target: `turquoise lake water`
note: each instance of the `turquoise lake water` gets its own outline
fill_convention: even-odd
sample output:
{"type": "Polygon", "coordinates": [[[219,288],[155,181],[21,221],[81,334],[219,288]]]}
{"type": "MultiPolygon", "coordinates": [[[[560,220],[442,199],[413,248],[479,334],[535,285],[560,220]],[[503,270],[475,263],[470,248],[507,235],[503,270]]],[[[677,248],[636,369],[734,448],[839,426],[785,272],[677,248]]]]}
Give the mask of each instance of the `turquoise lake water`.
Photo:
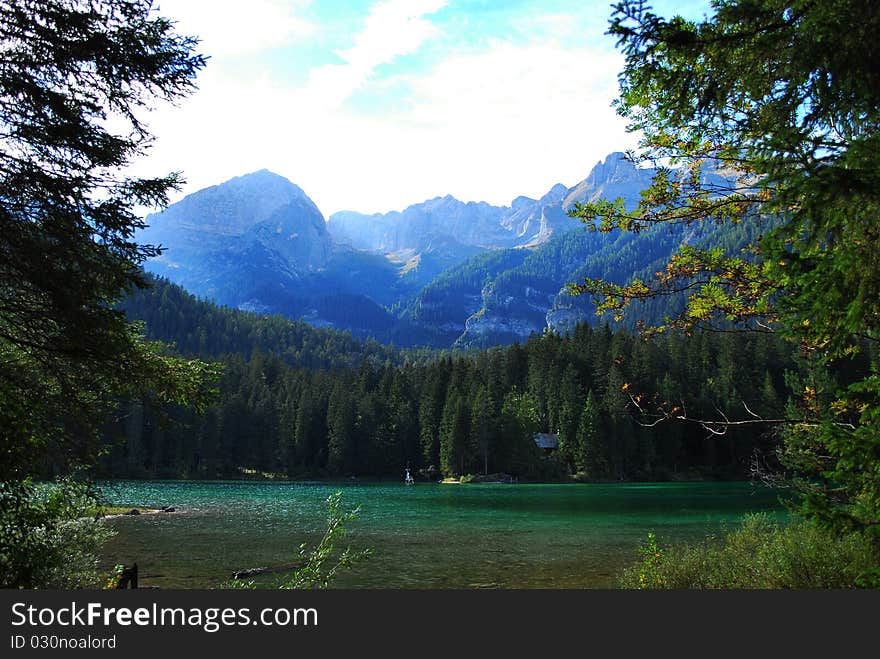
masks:
{"type": "Polygon", "coordinates": [[[350,526],[349,542],[356,547],[370,547],[374,555],[335,582],[337,587],[398,588],[613,588],[616,574],[635,560],[637,548],[651,530],[662,543],[697,540],[735,524],[745,513],[767,511],[784,518],[779,491],[751,483],[710,483],[515,485],[462,485],[375,483],[199,481],[114,481],[100,484],[111,505],[176,506],[178,512],[115,518],[109,521],[119,533],[106,545],[105,564],[138,562],[141,585],[168,588],[202,588],[219,586],[235,570],[292,562],[301,542],[316,542],[324,528],[327,496],[341,490],[346,509],[359,504],[362,513],[350,526]]]}

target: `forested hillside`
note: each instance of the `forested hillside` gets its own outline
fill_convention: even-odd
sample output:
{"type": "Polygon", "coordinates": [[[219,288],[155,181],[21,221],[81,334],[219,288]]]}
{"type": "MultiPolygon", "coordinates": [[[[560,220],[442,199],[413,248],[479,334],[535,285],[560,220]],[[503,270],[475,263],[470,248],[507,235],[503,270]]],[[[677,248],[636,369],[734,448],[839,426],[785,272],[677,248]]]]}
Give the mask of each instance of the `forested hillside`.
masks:
{"type": "Polygon", "coordinates": [[[127,403],[107,435],[117,438],[101,469],[112,476],[209,478],[258,473],[292,477],[398,477],[407,465],[424,478],[483,473],[508,473],[522,479],[557,479],[576,474],[585,479],[659,479],[705,477],[743,477],[756,454],[771,451],[774,439],[752,429],[712,438],[700,425],[661,424],[649,429],[638,424],[630,393],[647,409],[662,402],[685,407],[692,416],[712,418],[747,408],[770,418],[782,414],[790,387],[798,387],[798,364],[789,347],[768,334],[701,333],[691,337],[669,334],[649,343],[623,330],[578,325],[570,335],[534,335],[524,343],[472,353],[402,353],[372,342],[361,343],[340,332],[218,307],[196,299],[175,286],[161,280],[126,303],[129,316],[145,320],[149,336],[174,341],[177,350],[221,360],[225,367],[218,400],[203,417],[176,407],[160,409],[139,402],[127,403]],[[532,440],[535,432],[559,433],[559,451],[544,456],[532,440]]]}
{"type": "Polygon", "coordinates": [[[197,298],[179,286],[161,278],[151,278],[151,287],[133,292],[121,305],[129,319],[143,322],[147,338],[169,344],[172,350],[181,354],[217,358],[232,354],[248,357],[257,352],[275,355],[285,366],[327,369],[356,366],[364,359],[378,363],[398,359],[399,353],[393,347],[383,346],[373,340],[359,341],[346,332],[324,328],[318,329],[304,322],[290,320],[278,315],[270,316],[230,309],[197,298]]]}

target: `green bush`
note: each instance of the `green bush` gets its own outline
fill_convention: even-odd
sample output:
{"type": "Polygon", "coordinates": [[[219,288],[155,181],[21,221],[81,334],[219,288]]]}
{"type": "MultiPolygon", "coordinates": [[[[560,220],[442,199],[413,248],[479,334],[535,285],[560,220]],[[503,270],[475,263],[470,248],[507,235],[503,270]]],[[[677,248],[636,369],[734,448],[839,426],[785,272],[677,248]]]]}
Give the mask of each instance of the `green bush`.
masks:
{"type": "Polygon", "coordinates": [[[624,588],[691,589],[786,589],[801,588],[839,589],[877,585],[878,560],[869,541],[860,534],[835,535],[808,521],[798,520],[783,526],[764,513],[747,516],[738,529],[724,533],[720,538],[710,538],[702,543],[673,548],[660,548],[652,532],[639,550],[641,559],[621,575],[619,585],[624,588]]]}
{"type": "Polygon", "coordinates": [[[99,572],[100,548],[114,533],[93,515],[97,500],[86,485],[69,480],[65,480],[55,483],[38,485],[29,481],[19,482],[0,482],[0,588],[37,588],[70,589],[100,586],[101,576],[99,572]]]}

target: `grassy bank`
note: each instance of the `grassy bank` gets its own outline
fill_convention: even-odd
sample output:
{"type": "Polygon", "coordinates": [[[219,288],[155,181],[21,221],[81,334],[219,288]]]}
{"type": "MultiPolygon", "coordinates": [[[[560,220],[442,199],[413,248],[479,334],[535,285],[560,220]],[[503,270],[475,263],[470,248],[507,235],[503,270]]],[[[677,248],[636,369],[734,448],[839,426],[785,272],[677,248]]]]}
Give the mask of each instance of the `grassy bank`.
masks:
{"type": "Polygon", "coordinates": [[[673,547],[663,547],[652,532],[640,549],[640,560],[624,572],[619,582],[621,588],[650,589],[838,589],[865,587],[872,588],[880,587],[880,558],[870,540],[861,534],[833,534],[810,522],[798,519],[787,525],[781,525],[765,514],[754,514],[746,517],[740,527],[700,543],[673,547]]]}

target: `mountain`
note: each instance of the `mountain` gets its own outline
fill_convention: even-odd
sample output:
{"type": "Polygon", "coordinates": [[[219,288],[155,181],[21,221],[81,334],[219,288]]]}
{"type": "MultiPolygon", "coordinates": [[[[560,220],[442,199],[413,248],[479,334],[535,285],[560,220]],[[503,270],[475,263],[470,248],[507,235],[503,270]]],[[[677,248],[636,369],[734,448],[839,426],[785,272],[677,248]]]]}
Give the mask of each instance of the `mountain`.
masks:
{"type": "Polygon", "coordinates": [[[160,213],[146,217],[147,228],[137,235],[141,243],[162,245],[166,251],[145,265],[148,271],[177,283],[193,293],[230,307],[267,314],[276,313],[292,318],[304,318],[316,326],[342,327],[360,335],[392,339],[399,321],[386,310],[402,296],[415,293],[422,282],[409,283],[400,277],[399,267],[387,259],[333,243],[321,212],[301,188],[280,176],[263,169],[189,195],[160,213]]]}
{"type": "MultiPolygon", "coordinates": [[[[572,297],[567,286],[593,277],[624,285],[635,277],[649,280],[684,242],[700,246],[721,245],[735,251],[756,239],[762,228],[759,222],[735,227],[699,224],[692,227],[657,226],[643,232],[589,232],[565,213],[576,202],[622,198],[626,206],[633,209],[655,172],[651,169],[638,169],[621,154],[612,154],[596,166],[585,180],[568,190],[557,186],[541,200],[515,199],[507,223],[521,237],[521,249],[500,250],[462,262],[421,291],[401,313],[401,317],[416,324],[427,324],[443,332],[447,340],[454,334],[453,344],[460,347],[482,347],[519,341],[548,329],[564,333],[572,330],[578,323],[595,321],[595,309],[589,295],[572,297]]],[[[637,311],[638,317],[650,323],[683,309],[684,295],[645,302],[637,311]]],[[[710,166],[703,174],[704,181],[721,188],[732,185],[733,174],[710,166]]],[[[635,314],[628,314],[620,324],[631,328],[635,323],[635,314]]]]}
{"type": "Polygon", "coordinates": [[[270,299],[282,299],[306,277],[325,268],[331,259],[332,243],[323,217],[317,207],[299,187],[266,169],[193,193],[160,213],[146,217],[147,226],[138,236],[139,242],[161,245],[167,249],[147,265],[150,271],[169,278],[193,292],[232,306],[261,308],[270,299]]]}
{"type": "Polygon", "coordinates": [[[423,328],[431,327],[442,344],[446,346],[454,344],[464,332],[467,319],[476,314],[483,306],[483,290],[487,283],[502,273],[518,266],[529,256],[530,251],[522,249],[502,249],[484,252],[444,272],[418,293],[401,311],[401,318],[423,328]]]}
{"type": "Polygon", "coordinates": [[[565,213],[575,202],[594,201],[598,199],[623,197],[629,206],[636,204],[640,192],[649,183],[654,170],[638,168],[617,151],[596,165],[587,178],[571,188],[556,183],[544,196],[537,200],[522,196],[515,198],[508,207],[493,206],[483,202],[462,202],[450,196],[440,197],[411,206],[400,212],[366,215],[350,211],[343,211],[330,215],[328,229],[334,241],[367,251],[385,254],[410,250],[414,253],[422,252],[439,239],[474,248],[488,249],[535,246],[547,242],[552,235],[580,226],[565,213]]]}
{"type": "MultiPolygon", "coordinates": [[[[720,246],[732,253],[755,241],[768,226],[757,221],[734,226],[703,223],[689,227],[656,226],[642,233],[573,231],[556,235],[546,243],[532,250],[507,250],[526,254],[524,258],[507,260],[500,251],[494,263],[500,267],[492,268],[477,258],[463,263],[423,291],[416,300],[443,300],[444,326],[461,331],[453,343],[459,347],[484,347],[524,340],[534,333],[540,334],[547,329],[563,334],[572,331],[579,323],[596,321],[595,308],[589,295],[571,296],[567,284],[582,282],[586,278],[601,279],[624,285],[636,277],[647,280],[664,267],[670,256],[684,243],[703,247],[720,246]],[[452,300],[468,300],[468,306],[453,304],[452,300]]],[[[682,310],[686,301],[685,293],[639,303],[620,321],[610,323],[633,329],[640,319],[648,323],[659,323],[682,310]]],[[[422,321],[418,304],[413,304],[404,311],[403,317],[417,324],[422,321]]]]}
{"type": "MultiPolygon", "coordinates": [[[[397,345],[484,346],[521,340],[548,328],[563,331],[595,316],[588,297],[571,298],[566,285],[591,277],[625,283],[638,273],[649,277],[684,242],[727,241],[730,227],[668,230],[661,226],[638,234],[589,232],[567,212],[576,203],[619,198],[633,208],[655,172],[635,165],[618,152],[597,163],[585,180],[570,188],[557,183],[540,199],[519,196],[505,207],[438,197],[393,213],[366,215],[344,210],[327,220],[300,187],[264,169],[197,192],[146,220],[149,226],[139,234],[140,242],[163,245],[168,250],[146,264],[148,270],[185,287],[196,295],[233,308],[300,319],[316,327],[332,327],[397,345]]],[[[709,169],[704,176],[719,184],[727,180],[722,172],[709,169]]],[[[657,304],[649,310],[658,320],[673,307],[657,304]]],[[[747,237],[739,235],[730,245],[743,245],[747,237]]]]}
{"type": "Polygon", "coordinates": [[[515,198],[509,206],[495,206],[482,202],[462,202],[448,195],[409,206],[404,211],[369,215],[348,211],[335,212],[328,220],[328,230],[334,242],[384,257],[400,266],[407,276],[407,282],[420,287],[428,285],[440,274],[488,250],[539,247],[558,235],[582,227],[566,213],[574,203],[623,197],[629,206],[634,206],[642,189],[650,182],[654,170],[638,168],[621,153],[616,151],[597,164],[586,179],[570,188],[558,183],[538,200],[523,196],[515,198]]]}
{"type": "Polygon", "coordinates": [[[641,192],[650,181],[656,171],[652,168],[637,168],[622,152],[614,152],[592,169],[588,177],[567,191],[562,204],[567,208],[577,202],[594,202],[603,198],[611,200],[623,198],[627,207],[634,207],[638,201],[641,192]]]}
{"type": "Polygon", "coordinates": [[[421,251],[427,248],[437,239],[454,242],[462,246],[490,248],[508,244],[510,240],[509,232],[501,225],[501,221],[508,209],[490,205],[484,202],[462,202],[448,195],[410,206],[403,211],[384,214],[365,215],[351,211],[342,211],[329,216],[328,227],[334,241],[367,251],[389,253],[410,249],[421,251]]]}

